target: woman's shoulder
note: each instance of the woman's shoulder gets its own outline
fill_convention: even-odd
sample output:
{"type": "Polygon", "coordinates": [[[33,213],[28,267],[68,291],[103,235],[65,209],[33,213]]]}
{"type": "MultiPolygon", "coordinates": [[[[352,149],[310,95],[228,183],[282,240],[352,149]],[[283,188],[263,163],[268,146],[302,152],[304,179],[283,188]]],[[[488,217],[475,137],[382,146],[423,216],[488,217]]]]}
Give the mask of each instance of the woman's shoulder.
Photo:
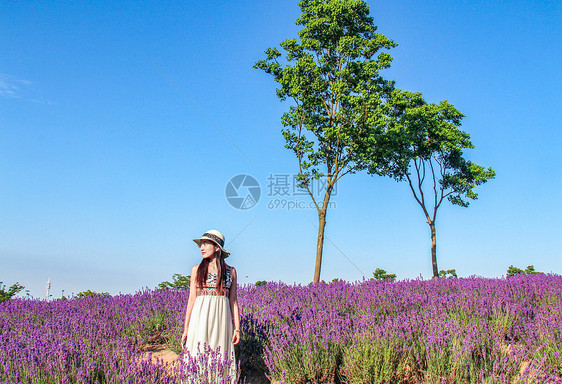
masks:
{"type": "Polygon", "coordinates": [[[196,265],[192,267],[191,272],[192,276],[195,276],[198,270],[199,265],[196,265]]]}

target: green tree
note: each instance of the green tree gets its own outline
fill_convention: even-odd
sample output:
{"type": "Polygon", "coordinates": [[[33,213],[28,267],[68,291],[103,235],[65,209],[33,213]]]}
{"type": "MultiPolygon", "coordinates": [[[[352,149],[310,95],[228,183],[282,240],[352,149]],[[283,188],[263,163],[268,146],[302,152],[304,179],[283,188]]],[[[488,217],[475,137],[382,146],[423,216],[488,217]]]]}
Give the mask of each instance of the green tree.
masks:
{"type": "Polygon", "coordinates": [[[94,291],[88,290],[87,291],[79,292],[77,295],[78,298],[84,298],[88,297],[93,296],[110,297],[111,295],[107,292],[103,292],[99,293],[94,291]]]}
{"type": "Polygon", "coordinates": [[[168,289],[189,290],[190,286],[191,278],[188,274],[187,276],[177,273],[172,276],[172,282],[165,281],[159,284],[158,287],[161,290],[168,289]]]}
{"type": "Polygon", "coordinates": [[[462,150],[473,148],[469,134],[459,129],[464,115],[446,100],[438,104],[428,103],[423,99],[422,94],[395,89],[386,106],[386,111],[388,118],[384,135],[378,137],[377,148],[371,152],[371,164],[368,173],[380,175],[384,174],[393,176],[397,181],[406,181],[416,201],[422,209],[430,229],[431,243],[431,255],[433,276],[438,278],[436,223],[438,209],[446,198],[454,205],[469,207],[469,199],[476,199],[478,195],[473,191],[475,187],[495,177],[495,171],[476,164],[464,158],[462,150]]]}
{"type": "Polygon", "coordinates": [[[443,270],[439,271],[439,277],[442,278],[458,278],[457,274],[455,269],[452,269],[448,270],[443,270]]]}
{"type": "Polygon", "coordinates": [[[542,272],[535,271],[535,269],[533,265],[531,265],[527,267],[524,272],[527,274],[537,274],[542,272]]]}
{"type": "Polygon", "coordinates": [[[320,278],[327,210],[336,182],[344,176],[364,168],[364,155],[382,116],[382,105],[391,83],[382,79],[378,72],[391,66],[392,56],[380,50],[396,47],[395,43],[383,35],[377,33],[366,2],[355,0],[301,0],[299,4],[302,13],[295,23],[303,27],[298,33],[299,39],[288,39],[279,44],[286,53],[284,60],[280,51],[274,47],[266,50],[266,59],[258,61],[254,67],[272,75],[278,84],[277,95],[282,101],[291,100],[292,104],[282,117],[283,133],[287,148],[293,151],[297,157],[299,170],[298,175],[299,186],[306,189],[316,207],[318,216],[318,231],[315,268],[313,282],[319,282],[320,278]],[[322,197],[313,194],[313,181],[322,178],[326,187],[322,197]]]}
{"type": "Polygon", "coordinates": [[[541,272],[536,271],[534,266],[532,265],[527,266],[525,270],[515,267],[512,265],[510,265],[507,270],[507,277],[512,277],[519,274],[536,274],[541,272]]]}
{"type": "Polygon", "coordinates": [[[515,267],[512,265],[510,265],[507,270],[507,277],[511,277],[514,276],[518,274],[523,274],[524,272],[522,269],[515,267]]]}
{"type": "Polygon", "coordinates": [[[373,277],[369,280],[390,280],[394,281],[396,279],[396,275],[394,274],[388,274],[385,269],[377,268],[376,269],[373,273],[373,277]]]}
{"type": "Polygon", "coordinates": [[[17,282],[11,286],[8,290],[6,290],[6,286],[0,280],[0,302],[3,302],[8,300],[25,288],[25,287],[21,285],[17,282]]]}

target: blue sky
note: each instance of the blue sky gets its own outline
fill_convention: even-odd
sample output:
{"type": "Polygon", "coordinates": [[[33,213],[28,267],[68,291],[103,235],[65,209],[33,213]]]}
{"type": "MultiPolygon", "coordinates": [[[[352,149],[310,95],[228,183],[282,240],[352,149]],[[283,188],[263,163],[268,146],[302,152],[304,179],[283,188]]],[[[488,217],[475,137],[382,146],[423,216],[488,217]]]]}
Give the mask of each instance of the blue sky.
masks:
{"type": "MultiPolygon", "coordinates": [[[[50,277],[54,296],[87,290],[129,293],[170,279],[173,273],[187,273],[201,258],[191,239],[214,227],[225,233],[231,257],[228,261],[238,268],[241,284],[264,280],[306,283],[312,280],[315,257],[317,216],[314,209],[268,209],[278,196],[268,196],[269,175],[293,175],[297,169],[296,158],[284,147],[279,116],[289,107],[276,98],[273,78],[252,68],[265,49],[296,35],[297,1],[251,1],[115,2],[93,3],[4,2],[0,4],[0,232],[0,282],[24,284],[34,297],[44,296],[45,283],[50,277]],[[225,187],[233,175],[250,174],[261,184],[261,199],[251,210],[234,210],[225,197],[225,187]]],[[[379,31],[400,44],[390,52],[395,60],[383,76],[395,79],[400,88],[422,92],[430,103],[446,99],[466,115],[462,128],[469,133],[476,148],[466,153],[472,161],[495,168],[498,177],[478,189],[479,197],[468,209],[444,205],[437,218],[439,269],[455,269],[460,276],[502,277],[510,264],[522,267],[532,264],[540,271],[562,273],[560,148],[562,144],[560,49],[562,6],[559,2],[495,1],[450,2],[368,1],[379,31]]],[[[358,173],[342,178],[328,217],[322,279],[360,280],[380,267],[403,278],[431,277],[429,229],[406,184],[358,173]]],[[[290,195],[289,201],[310,202],[307,196],[290,195]]]]}

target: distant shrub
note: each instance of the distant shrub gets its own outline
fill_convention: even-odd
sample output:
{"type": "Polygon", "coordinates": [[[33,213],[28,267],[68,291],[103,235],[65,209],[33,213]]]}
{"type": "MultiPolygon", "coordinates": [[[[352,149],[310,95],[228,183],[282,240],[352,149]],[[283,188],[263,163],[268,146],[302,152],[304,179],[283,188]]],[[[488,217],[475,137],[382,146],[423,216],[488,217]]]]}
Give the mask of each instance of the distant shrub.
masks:
{"type": "Polygon", "coordinates": [[[0,280],[0,302],[3,302],[8,300],[19,292],[25,288],[25,287],[21,285],[17,282],[14,284],[6,291],[5,286],[0,280]]]}
{"type": "Polygon", "coordinates": [[[393,281],[397,278],[395,274],[388,274],[385,269],[377,268],[373,273],[373,277],[369,280],[389,280],[393,281]]]}
{"type": "Polygon", "coordinates": [[[190,288],[191,277],[188,274],[187,276],[177,273],[172,276],[172,282],[166,281],[163,282],[158,285],[158,290],[170,289],[185,290],[189,290],[190,288]]]}
{"type": "Polygon", "coordinates": [[[452,269],[448,270],[443,270],[439,271],[439,277],[442,278],[458,278],[458,276],[455,269],[452,269]]]}
{"type": "Polygon", "coordinates": [[[524,273],[524,271],[522,269],[515,267],[512,265],[510,265],[507,270],[507,277],[510,277],[515,276],[515,275],[524,273]]]}
{"type": "Polygon", "coordinates": [[[512,277],[519,274],[526,274],[530,275],[540,273],[542,272],[535,271],[535,269],[533,265],[529,265],[525,270],[515,267],[512,265],[510,265],[507,270],[507,277],[512,277]]]}
{"type": "Polygon", "coordinates": [[[107,292],[103,292],[99,293],[94,291],[88,290],[87,291],[79,292],[77,295],[78,298],[83,298],[93,296],[110,297],[111,295],[107,292]]]}
{"type": "Polygon", "coordinates": [[[267,283],[267,281],[265,281],[261,280],[263,281],[258,281],[254,284],[259,287],[262,286],[266,285],[267,283]]]}

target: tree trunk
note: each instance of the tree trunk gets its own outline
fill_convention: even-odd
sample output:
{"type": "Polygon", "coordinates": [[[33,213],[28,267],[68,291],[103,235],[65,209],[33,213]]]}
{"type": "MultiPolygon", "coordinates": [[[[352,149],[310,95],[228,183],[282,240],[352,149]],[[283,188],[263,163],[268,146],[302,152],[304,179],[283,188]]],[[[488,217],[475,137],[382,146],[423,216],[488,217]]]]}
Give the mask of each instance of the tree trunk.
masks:
{"type": "Polygon", "coordinates": [[[318,230],[317,249],[315,269],[313,283],[317,283],[320,281],[320,277],[322,258],[323,253],[324,233],[326,222],[326,216],[329,203],[331,197],[331,193],[333,188],[333,184],[328,183],[323,201],[322,206],[318,211],[318,217],[319,221],[318,230]]]}
{"type": "Polygon", "coordinates": [[[315,268],[314,275],[313,283],[318,283],[320,280],[320,276],[322,259],[324,238],[324,234],[326,219],[327,205],[325,208],[324,205],[318,213],[319,224],[318,227],[318,232],[317,247],[315,268]]]}
{"type": "Polygon", "coordinates": [[[433,221],[428,221],[429,223],[430,228],[431,232],[431,239],[432,243],[431,247],[432,263],[433,274],[433,278],[438,278],[439,276],[437,263],[436,252],[436,237],[435,222],[433,221]]]}

